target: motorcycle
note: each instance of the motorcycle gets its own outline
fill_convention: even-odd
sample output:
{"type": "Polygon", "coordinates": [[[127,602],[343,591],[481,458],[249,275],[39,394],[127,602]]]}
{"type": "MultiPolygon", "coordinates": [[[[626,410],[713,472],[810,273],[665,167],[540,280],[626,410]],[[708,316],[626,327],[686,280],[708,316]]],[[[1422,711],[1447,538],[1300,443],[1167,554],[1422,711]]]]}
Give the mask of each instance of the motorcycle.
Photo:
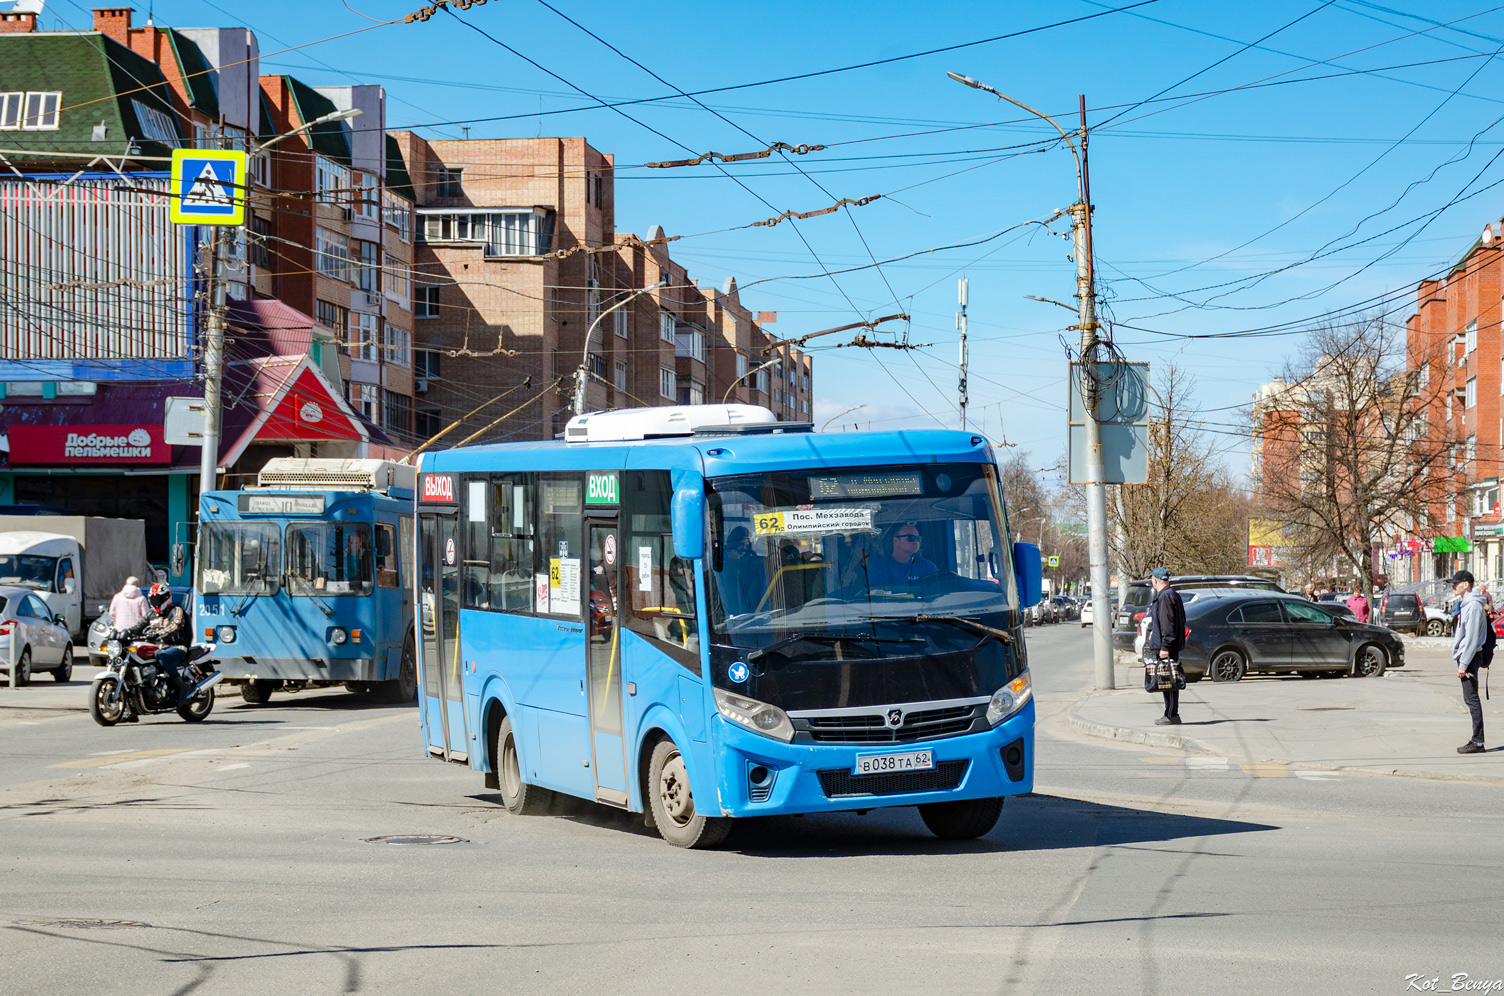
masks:
{"type": "Polygon", "coordinates": [[[105,670],[94,679],[90,691],[90,713],[97,724],[109,727],[123,721],[134,721],[140,716],[175,711],[186,722],[201,722],[211,713],[214,700],[214,687],[223,677],[212,657],[216,644],[195,644],[187,648],[187,656],[177,668],[185,689],[183,703],[176,702],[171,684],[156,662],[157,652],[163,648],[147,643],[125,644],[113,635],[97,649],[106,657],[105,670]]]}

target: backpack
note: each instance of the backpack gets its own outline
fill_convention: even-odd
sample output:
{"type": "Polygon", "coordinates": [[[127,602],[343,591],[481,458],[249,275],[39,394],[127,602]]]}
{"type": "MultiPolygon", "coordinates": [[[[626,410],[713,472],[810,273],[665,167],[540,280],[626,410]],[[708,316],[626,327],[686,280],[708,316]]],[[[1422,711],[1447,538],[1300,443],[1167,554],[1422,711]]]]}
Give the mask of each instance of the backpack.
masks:
{"type": "Polygon", "coordinates": [[[1493,618],[1485,613],[1486,625],[1484,640],[1479,650],[1473,660],[1479,668],[1488,668],[1491,663],[1498,641],[1493,618]]]}

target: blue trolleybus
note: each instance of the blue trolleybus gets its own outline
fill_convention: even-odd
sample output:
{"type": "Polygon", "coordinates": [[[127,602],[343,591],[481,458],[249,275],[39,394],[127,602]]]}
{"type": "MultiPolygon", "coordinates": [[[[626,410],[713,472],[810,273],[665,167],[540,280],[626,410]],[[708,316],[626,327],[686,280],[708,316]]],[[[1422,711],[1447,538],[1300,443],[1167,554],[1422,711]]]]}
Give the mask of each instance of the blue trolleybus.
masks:
{"type": "Polygon", "coordinates": [[[1032,791],[1034,713],[1020,610],[1040,598],[1039,550],[1030,544],[1009,544],[994,454],[982,436],[953,431],[816,434],[751,405],[713,405],[590,414],[570,420],[563,440],[461,448],[423,455],[418,468],[417,583],[423,738],[427,753],[480,770],[513,813],[539,811],[556,792],[640,813],[673,845],[704,848],[723,840],[733,818],[915,805],[932,832],[947,838],[974,838],[993,828],[1005,797],[1032,791]]]}
{"type": "Polygon", "coordinates": [[[195,629],[204,639],[216,641],[227,683],[238,683],[247,702],[266,703],[273,691],[342,684],[354,691],[377,692],[391,702],[413,702],[416,697],[416,640],[413,628],[411,560],[404,564],[399,551],[413,548],[414,468],[382,460],[277,458],[268,462],[253,489],[206,492],[201,498],[195,584],[195,629]]]}

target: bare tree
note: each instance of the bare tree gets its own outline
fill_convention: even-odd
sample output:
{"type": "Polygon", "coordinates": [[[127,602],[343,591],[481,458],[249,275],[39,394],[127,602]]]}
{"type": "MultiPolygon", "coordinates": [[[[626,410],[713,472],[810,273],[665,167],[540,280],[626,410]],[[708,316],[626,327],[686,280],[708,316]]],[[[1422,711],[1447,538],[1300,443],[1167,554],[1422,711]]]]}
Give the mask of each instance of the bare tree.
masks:
{"type": "Polygon", "coordinates": [[[1408,356],[1402,330],[1378,316],[1314,331],[1301,355],[1253,406],[1255,487],[1271,518],[1282,523],[1285,541],[1310,576],[1352,572],[1369,596],[1374,588],[1373,544],[1384,535],[1427,521],[1430,505],[1446,501],[1452,489],[1449,470],[1453,444],[1445,423],[1432,425],[1431,412],[1443,401],[1446,377],[1429,374],[1436,355],[1408,356]]]}

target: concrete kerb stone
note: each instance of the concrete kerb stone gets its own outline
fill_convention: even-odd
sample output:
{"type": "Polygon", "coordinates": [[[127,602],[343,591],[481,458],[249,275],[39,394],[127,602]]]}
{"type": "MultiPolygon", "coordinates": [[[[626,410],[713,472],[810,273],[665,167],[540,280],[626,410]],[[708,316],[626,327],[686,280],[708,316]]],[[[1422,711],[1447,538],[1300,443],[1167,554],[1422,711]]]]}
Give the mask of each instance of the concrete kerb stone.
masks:
{"type": "Polygon", "coordinates": [[[1215,754],[1220,753],[1210,746],[1190,737],[1175,733],[1137,730],[1131,728],[1112,726],[1087,720],[1078,715],[1076,710],[1087,702],[1095,694],[1088,692],[1066,713],[1065,720],[1067,726],[1081,733],[1095,737],[1198,753],[1215,754]]]}

